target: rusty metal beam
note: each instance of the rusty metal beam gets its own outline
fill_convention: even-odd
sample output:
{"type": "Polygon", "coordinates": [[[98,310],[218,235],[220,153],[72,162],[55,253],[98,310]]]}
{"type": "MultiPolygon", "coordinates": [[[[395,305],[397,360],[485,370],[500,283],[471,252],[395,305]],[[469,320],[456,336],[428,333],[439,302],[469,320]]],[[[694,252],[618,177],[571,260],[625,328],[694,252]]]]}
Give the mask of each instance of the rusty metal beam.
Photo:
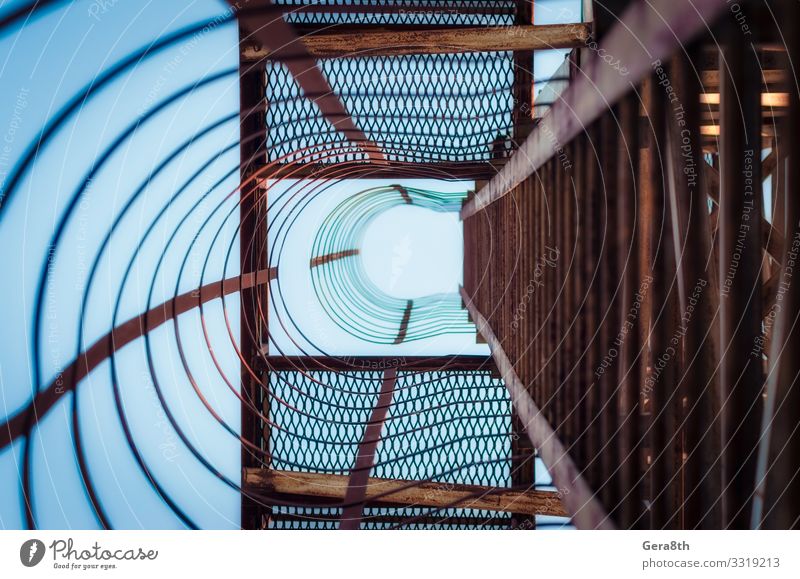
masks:
{"type": "Polygon", "coordinates": [[[601,44],[605,54],[613,55],[625,69],[626,74],[621,74],[609,66],[598,53],[594,53],[582,69],[582,74],[573,81],[502,170],[462,208],[461,219],[466,219],[503,196],[542,166],[627,92],[636,83],[652,72],[653,62],[668,57],[678,48],[706,29],[727,6],[718,0],[696,0],[691,11],[681,2],[660,2],[656,4],[642,0],[634,0],[619,21],[607,34],[601,44]],[[672,30],[675,34],[664,34],[664,29],[672,30]]]}
{"type": "Polygon", "coordinates": [[[583,529],[610,529],[614,527],[607,514],[582,476],[563,445],[523,384],[488,322],[474,304],[465,290],[461,288],[462,299],[480,332],[485,337],[508,390],[515,409],[530,441],[538,451],[553,478],[553,484],[561,494],[564,507],[576,527],[583,529]]]}
{"type": "Polygon", "coordinates": [[[644,510],[642,497],[641,470],[640,390],[642,379],[642,345],[639,341],[640,337],[641,312],[630,315],[642,283],[637,252],[640,246],[640,238],[638,213],[641,209],[641,185],[638,181],[639,175],[639,138],[638,115],[639,103],[637,95],[629,94],[619,103],[619,129],[617,152],[618,189],[610,194],[618,196],[617,205],[616,252],[621,279],[620,288],[620,305],[617,323],[619,328],[628,328],[628,332],[619,348],[619,359],[617,365],[618,412],[619,427],[617,448],[619,460],[616,474],[612,479],[617,479],[623,492],[617,518],[620,525],[629,528],[642,527],[644,510]]]}
{"type": "MultiPolygon", "coordinates": [[[[721,380],[725,389],[724,423],[725,457],[724,488],[725,528],[749,529],[754,490],[757,450],[762,410],[762,363],[748,354],[762,334],[761,268],[762,260],[762,237],[760,229],[762,214],[760,69],[758,59],[753,47],[742,41],[739,26],[729,21],[724,32],[725,41],[720,52],[720,133],[719,244],[721,380]]],[[[750,5],[741,7],[747,17],[754,14],[750,5]]]]}
{"type": "Polygon", "coordinates": [[[381,433],[385,419],[392,401],[397,375],[397,369],[392,368],[385,370],[378,398],[369,421],[366,426],[363,439],[359,446],[355,462],[348,481],[345,494],[345,502],[350,504],[343,510],[339,529],[350,530],[359,529],[366,499],[369,481],[369,475],[375,462],[377,454],[377,446],[381,439],[381,433]]]}
{"type": "MultiPolygon", "coordinates": [[[[532,125],[534,86],[533,58],[529,52],[517,52],[514,56],[514,81],[513,92],[514,106],[512,112],[513,129],[512,138],[515,149],[529,135],[532,125]]],[[[523,251],[525,231],[521,223],[528,225],[532,223],[513,209],[532,209],[532,204],[520,205],[514,200],[509,206],[510,220],[505,238],[507,246],[506,259],[513,261],[517,259],[518,270],[511,288],[514,292],[513,303],[520,303],[521,296],[527,289],[519,288],[524,275],[532,269],[531,264],[532,247],[528,239],[528,251],[523,251]]],[[[524,432],[524,427],[516,413],[512,411],[511,464],[511,482],[517,488],[534,487],[536,479],[535,449],[524,432]]],[[[528,0],[516,0],[517,12],[514,24],[528,26],[534,24],[533,3],[528,0]]],[[[517,528],[533,529],[537,526],[535,516],[523,512],[515,511],[512,515],[512,527],[517,528]]],[[[531,344],[527,325],[523,325],[520,332],[516,332],[516,343],[531,344]]],[[[528,359],[523,355],[517,361],[517,370],[519,374],[526,377],[531,374],[527,365],[528,359]]],[[[515,197],[519,197],[522,191],[515,191],[515,197]]],[[[587,37],[589,32],[588,28],[584,31],[587,37]]]]}
{"type": "Polygon", "coordinates": [[[413,307],[413,300],[408,300],[401,320],[399,329],[398,334],[394,341],[394,344],[400,344],[404,342],[407,335],[410,319],[411,314],[413,307]]]}
{"type": "Polygon", "coordinates": [[[649,440],[651,457],[650,468],[650,527],[654,529],[677,528],[679,522],[674,516],[678,506],[677,497],[678,481],[676,465],[677,446],[676,435],[679,411],[677,382],[679,373],[675,363],[670,363],[666,358],[674,347],[669,342],[675,335],[677,324],[677,297],[674,285],[675,267],[669,206],[665,183],[665,161],[658,139],[666,133],[667,95],[652,76],[646,89],[649,94],[647,115],[651,123],[651,136],[648,150],[649,182],[646,187],[651,196],[650,267],[650,272],[653,279],[649,303],[650,309],[650,330],[649,337],[651,373],[646,377],[642,390],[650,404],[649,412],[652,417],[649,440]]]}
{"type": "MultiPolygon", "coordinates": [[[[263,68],[251,66],[240,60],[239,71],[240,105],[240,179],[241,183],[239,211],[240,227],[239,235],[240,271],[246,274],[267,267],[267,251],[262,249],[266,244],[266,228],[260,224],[266,212],[266,187],[261,187],[251,176],[266,165],[266,121],[265,77],[263,68]]],[[[239,348],[242,358],[240,365],[240,386],[242,398],[240,422],[241,437],[261,449],[262,429],[258,419],[250,408],[260,408],[262,391],[259,382],[253,374],[257,372],[260,344],[267,331],[258,309],[268,310],[268,283],[241,291],[239,348]]],[[[241,503],[241,527],[247,529],[259,528],[262,511],[261,507],[242,494],[241,503]]],[[[244,466],[255,466],[263,460],[254,454],[250,447],[242,444],[241,459],[244,466]]],[[[243,37],[245,33],[240,28],[238,36],[243,37]]]]}
{"type": "MultiPolygon", "coordinates": [[[[589,37],[589,25],[577,23],[573,24],[533,25],[519,25],[477,28],[446,28],[422,30],[405,29],[401,30],[350,30],[346,32],[320,33],[303,36],[302,41],[310,55],[316,58],[367,57],[476,52],[504,52],[509,51],[522,52],[546,49],[562,49],[583,46],[589,37]]],[[[280,54],[273,51],[268,46],[244,43],[241,47],[242,59],[249,62],[258,62],[273,57],[280,58],[280,54]]]]}
{"type": "MultiPolygon", "coordinates": [[[[787,153],[791,161],[786,166],[786,194],[781,226],[785,223],[785,241],[780,271],[779,294],[776,298],[777,317],[772,332],[769,356],[769,366],[756,474],[757,483],[751,519],[752,528],[795,529],[800,528],[800,441],[800,385],[798,381],[800,374],[800,324],[798,320],[800,309],[800,283],[795,279],[800,251],[800,164],[796,161],[800,146],[800,94],[795,83],[790,94],[789,115],[781,131],[785,136],[787,153]]],[[[782,0],[778,5],[782,22],[797,23],[800,19],[800,5],[792,0],[782,0]]],[[[800,57],[800,34],[786,34],[788,56],[791,62],[797,62],[800,57]]]]}
{"type": "MultiPolygon", "coordinates": [[[[444,508],[454,504],[457,508],[519,513],[530,515],[568,516],[557,493],[550,491],[526,490],[522,491],[493,487],[439,482],[404,480],[369,477],[364,481],[363,500],[375,504],[387,504],[421,507],[444,508]]],[[[302,497],[318,497],[341,501],[345,500],[349,487],[348,476],[267,469],[245,469],[244,480],[248,491],[302,497]]]]}
{"type": "MultiPolygon", "coordinates": [[[[64,368],[45,389],[38,393],[32,403],[34,415],[43,418],[61,398],[66,393],[72,390],[76,384],[111,356],[116,351],[177,316],[212,300],[263,284],[277,278],[277,268],[272,268],[254,273],[249,273],[206,284],[201,287],[179,295],[156,306],[145,312],[126,321],[99,338],[86,350],[68,364],[64,368]]],[[[14,440],[26,433],[26,419],[30,405],[0,425],[0,451],[14,440]]]]}
{"type": "Polygon", "coordinates": [[[472,180],[491,179],[499,170],[496,162],[425,162],[421,161],[416,163],[397,162],[377,163],[349,163],[344,172],[340,163],[321,163],[284,164],[274,166],[263,179],[268,180],[283,178],[288,179],[308,179],[345,178],[352,179],[381,178],[400,179],[423,178],[472,180]]]}
{"type": "Polygon", "coordinates": [[[672,103],[667,128],[667,159],[672,235],[676,264],[683,347],[683,367],[679,386],[685,411],[682,424],[685,446],[685,458],[682,468],[684,491],[682,514],[686,528],[720,528],[722,523],[721,493],[722,489],[720,392],[718,371],[719,335],[718,321],[719,301],[717,274],[713,264],[707,205],[707,191],[704,187],[703,154],[700,145],[700,106],[698,96],[702,89],[692,67],[698,48],[690,45],[686,53],[672,59],[669,78],[674,88],[678,105],[672,103]],[[682,106],[678,114],[673,114],[676,106],[682,106]]]}
{"type": "Polygon", "coordinates": [[[349,257],[357,255],[360,253],[359,249],[349,249],[314,257],[310,261],[310,266],[311,268],[349,257]]]}
{"type": "Polygon", "coordinates": [[[265,361],[269,368],[275,371],[323,371],[344,372],[349,371],[360,372],[372,370],[381,371],[391,367],[399,371],[414,372],[436,371],[471,372],[484,370],[495,371],[496,367],[492,358],[487,356],[474,356],[458,355],[450,356],[426,357],[422,356],[349,356],[339,357],[279,356],[268,356],[265,361]]]}

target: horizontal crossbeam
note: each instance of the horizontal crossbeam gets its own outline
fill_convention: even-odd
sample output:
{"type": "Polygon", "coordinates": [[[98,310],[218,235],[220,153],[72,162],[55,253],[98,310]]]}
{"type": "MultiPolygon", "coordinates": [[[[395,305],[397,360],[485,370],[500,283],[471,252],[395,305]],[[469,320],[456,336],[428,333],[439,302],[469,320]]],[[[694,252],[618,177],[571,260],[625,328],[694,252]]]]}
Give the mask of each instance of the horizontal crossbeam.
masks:
{"type": "MultiPolygon", "coordinates": [[[[499,52],[512,51],[519,52],[550,49],[567,49],[584,45],[589,39],[589,26],[580,22],[574,24],[530,25],[478,28],[447,28],[423,30],[382,30],[366,29],[362,31],[353,31],[307,35],[302,38],[308,54],[316,58],[329,58],[479,52],[499,52]]],[[[241,45],[242,59],[246,62],[255,62],[280,56],[267,47],[251,42],[241,45]]]]}
{"type": "MultiPolygon", "coordinates": [[[[534,515],[567,516],[557,492],[551,491],[527,490],[521,491],[473,485],[433,482],[426,482],[368,477],[366,481],[364,500],[372,503],[441,508],[453,507],[534,515]]],[[[343,475],[284,471],[256,468],[247,468],[244,474],[244,480],[247,490],[255,492],[325,498],[344,501],[350,477],[343,475]]]]}

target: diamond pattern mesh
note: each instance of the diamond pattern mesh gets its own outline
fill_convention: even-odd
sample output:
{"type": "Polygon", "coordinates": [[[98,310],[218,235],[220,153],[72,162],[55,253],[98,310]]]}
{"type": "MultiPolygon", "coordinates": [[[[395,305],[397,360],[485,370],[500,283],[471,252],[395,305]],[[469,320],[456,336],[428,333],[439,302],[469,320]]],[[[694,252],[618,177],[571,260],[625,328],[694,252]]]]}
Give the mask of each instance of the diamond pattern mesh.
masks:
{"type": "Polygon", "coordinates": [[[287,21],[298,24],[382,24],[488,26],[506,25],[513,24],[516,11],[515,0],[275,0],[275,4],[286,5],[299,9],[286,15],[287,21]]]}
{"type": "MultiPolygon", "coordinates": [[[[484,371],[472,372],[441,371],[437,372],[398,372],[392,404],[387,415],[371,476],[409,480],[431,480],[443,483],[458,483],[505,487],[510,486],[511,426],[511,402],[501,381],[484,371]]],[[[272,467],[277,469],[349,475],[381,385],[383,372],[312,372],[307,375],[294,371],[271,371],[270,386],[275,399],[270,406],[270,417],[278,427],[271,430],[272,467]]],[[[405,527],[443,528],[507,525],[511,515],[466,509],[450,509],[369,507],[365,509],[362,528],[386,528],[398,525],[405,527]]],[[[275,507],[272,528],[337,528],[340,510],[326,507],[304,508],[275,507]]]]}
{"type": "MultiPolygon", "coordinates": [[[[514,66],[512,53],[467,53],[354,58],[319,60],[320,67],[356,124],[370,140],[380,145],[390,161],[404,162],[484,161],[491,159],[493,143],[512,134],[514,66]]],[[[298,161],[304,154],[297,150],[309,147],[321,148],[337,144],[345,146],[347,141],[319,112],[315,104],[303,97],[301,89],[283,64],[271,62],[267,64],[267,123],[270,160],[276,160],[288,155],[285,162],[298,161]]],[[[328,158],[328,162],[365,159],[362,153],[356,152],[345,156],[328,158]]]]}

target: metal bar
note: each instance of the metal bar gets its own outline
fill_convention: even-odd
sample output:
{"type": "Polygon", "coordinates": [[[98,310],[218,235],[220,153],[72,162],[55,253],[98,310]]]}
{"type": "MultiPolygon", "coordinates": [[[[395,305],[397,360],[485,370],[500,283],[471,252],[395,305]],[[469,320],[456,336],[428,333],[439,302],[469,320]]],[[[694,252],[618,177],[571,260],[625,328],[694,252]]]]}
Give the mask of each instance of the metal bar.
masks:
{"type": "Polygon", "coordinates": [[[317,267],[321,265],[349,257],[357,255],[360,253],[360,249],[349,249],[310,258],[310,268],[317,267]]]}
{"type": "Polygon", "coordinates": [[[617,419],[618,393],[616,375],[614,369],[616,349],[613,343],[618,334],[619,314],[619,299],[618,292],[621,276],[621,269],[618,262],[619,253],[616,248],[619,240],[617,236],[618,171],[616,166],[617,144],[615,111],[611,109],[600,120],[600,143],[599,148],[603,201],[601,207],[600,218],[605,227],[602,233],[602,252],[600,256],[600,289],[599,296],[601,325],[599,329],[598,350],[598,364],[595,371],[599,385],[600,411],[599,428],[601,445],[600,452],[600,493],[607,508],[612,511],[618,507],[620,492],[615,473],[617,466],[617,419]]]}
{"type": "Polygon", "coordinates": [[[177,316],[212,300],[263,284],[277,278],[277,269],[272,268],[255,273],[245,274],[206,284],[198,288],[174,297],[123,323],[99,338],[86,350],[64,367],[63,371],[43,390],[39,392],[30,404],[0,426],[0,451],[14,440],[26,434],[26,417],[31,410],[41,420],[61,398],[65,393],[71,391],[77,383],[111,356],[116,351],[177,316]]]}
{"type": "MultiPolygon", "coordinates": [[[[417,507],[445,508],[454,503],[461,509],[475,509],[502,512],[514,512],[529,515],[567,516],[558,493],[551,491],[506,489],[495,487],[438,482],[367,477],[363,484],[363,495],[357,499],[374,504],[410,505],[417,507]]],[[[262,469],[245,469],[244,478],[248,490],[302,497],[320,497],[349,502],[347,495],[350,488],[350,477],[341,475],[262,469]]]]}
{"type": "MultiPolygon", "coordinates": [[[[550,25],[518,25],[476,28],[472,27],[419,30],[415,29],[381,30],[368,29],[310,34],[301,38],[309,55],[316,58],[375,57],[478,52],[484,53],[514,51],[523,52],[546,49],[567,49],[585,45],[589,35],[588,27],[584,24],[554,24],[550,25]]],[[[244,43],[241,48],[242,59],[248,62],[258,62],[271,58],[281,59],[280,50],[275,51],[267,46],[256,46],[244,43]]]]}
{"type": "MultiPolygon", "coordinates": [[[[388,178],[393,179],[432,178],[448,180],[474,180],[489,179],[497,173],[497,160],[491,163],[483,162],[431,162],[407,163],[391,162],[378,164],[369,162],[355,163],[348,167],[347,179],[370,178],[388,178]]],[[[337,163],[300,163],[294,164],[277,165],[264,179],[269,180],[282,178],[295,179],[313,178],[320,179],[341,177],[341,166],[337,163]]]]}
{"type": "MultiPolygon", "coordinates": [[[[725,458],[725,527],[739,529],[749,529],[754,488],[758,441],[763,410],[761,405],[763,381],[761,360],[748,355],[762,334],[761,284],[762,238],[760,228],[762,217],[760,68],[755,47],[743,40],[739,26],[732,22],[726,25],[724,43],[720,53],[720,108],[719,271],[721,302],[720,318],[721,382],[725,389],[724,425],[725,458]]],[[[742,5],[743,15],[754,15],[749,5],[742,5]]]]}
{"type": "Polygon", "coordinates": [[[513,404],[531,442],[538,451],[552,476],[554,485],[562,495],[562,501],[575,526],[582,529],[610,529],[614,528],[605,511],[567,453],[565,448],[523,385],[487,321],[476,307],[466,292],[461,287],[461,294],[465,304],[480,331],[485,337],[511,397],[513,404]]]}
{"type": "Polygon", "coordinates": [[[409,323],[413,307],[413,300],[408,300],[401,320],[399,329],[398,334],[394,341],[394,344],[400,344],[404,342],[408,331],[409,323]]]}
{"type": "Polygon", "coordinates": [[[390,367],[405,371],[425,372],[432,371],[470,372],[479,371],[497,371],[493,359],[489,356],[479,356],[457,355],[455,356],[398,356],[394,357],[376,356],[311,357],[301,356],[267,356],[264,361],[272,371],[327,371],[338,372],[349,371],[360,372],[372,370],[384,371],[390,367]]]}
{"type": "MultiPolygon", "coordinates": [[[[530,367],[533,357],[531,351],[534,332],[530,332],[532,323],[526,323],[524,319],[531,315],[531,296],[528,289],[533,272],[532,248],[527,237],[531,231],[533,201],[530,196],[531,180],[525,180],[512,192],[510,208],[513,238],[508,239],[509,246],[513,251],[515,272],[511,304],[515,309],[509,312],[507,326],[513,338],[517,372],[528,385],[535,369],[530,367]],[[527,306],[525,312],[520,311],[523,303],[527,306]]],[[[513,143],[515,149],[527,138],[532,127],[534,76],[532,53],[519,52],[514,55],[513,118],[513,143]]],[[[517,486],[533,486],[535,482],[535,450],[524,433],[524,428],[518,415],[512,409],[512,485],[517,486]]],[[[516,0],[517,11],[513,30],[536,30],[542,28],[534,26],[533,4],[528,0],[516,0]]],[[[514,528],[536,529],[535,516],[526,516],[516,509],[511,518],[514,528]]],[[[565,38],[576,35],[565,27],[565,38]]],[[[583,32],[588,38],[588,28],[583,32]]]]}
{"type": "Polygon", "coordinates": [[[575,330],[573,344],[576,362],[573,368],[572,380],[575,385],[574,421],[574,447],[573,456],[577,464],[583,469],[587,463],[586,449],[589,423],[587,419],[588,402],[591,380],[588,370],[588,334],[593,328],[588,318],[588,300],[590,293],[587,287],[587,280],[592,279],[587,274],[587,268],[594,264],[588,251],[591,234],[589,214],[589,201],[587,197],[587,183],[588,165],[587,160],[588,138],[584,135],[576,139],[574,148],[576,213],[575,220],[575,260],[574,283],[575,330]]]}
{"type": "Polygon", "coordinates": [[[597,334],[601,318],[599,294],[600,280],[599,261],[602,242],[600,235],[602,230],[598,218],[601,214],[601,198],[599,186],[597,155],[597,124],[589,128],[582,157],[584,191],[582,204],[584,219],[581,238],[585,248],[583,267],[587,293],[583,318],[586,326],[585,349],[585,368],[583,374],[583,381],[587,389],[585,403],[585,426],[581,429],[584,442],[584,461],[582,465],[586,470],[590,482],[594,488],[599,488],[599,464],[598,455],[602,443],[598,435],[599,414],[601,402],[595,371],[599,363],[597,334]]]}
{"type": "Polygon", "coordinates": [[[644,382],[643,391],[650,401],[651,426],[650,445],[651,456],[650,475],[651,529],[676,528],[677,522],[674,516],[676,509],[677,473],[675,469],[676,427],[678,410],[677,373],[676,369],[678,344],[669,342],[676,337],[676,319],[675,267],[670,218],[665,182],[665,155],[659,137],[666,134],[666,96],[654,75],[648,84],[647,115],[651,129],[648,148],[649,184],[647,188],[651,195],[652,219],[650,250],[650,263],[653,280],[651,292],[650,334],[651,370],[644,382]]]}
{"type": "Polygon", "coordinates": [[[670,78],[676,97],[670,112],[667,134],[667,149],[670,201],[677,272],[684,362],[680,383],[682,402],[686,412],[681,428],[685,443],[685,455],[682,472],[685,487],[682,512],[685,526],[689,528],[721,528],[721,519],[720,408],[720,397],[717,370],[717,320],[718,302],[716,272],[713,266],[708,222],[707,195],[703,183],[699,96],[701,89],[691,65],[698,48],[690,47],[687,55],[674,58],[670,78]]]}
{"type": "MultiPolygon", "coordinates": [[[[266,126],[265,73],[261,67],[253,67],[240,60],[240,178],[242,183],[248,183],[240,191],[240,229],[239,234],[240,256],[240,271],[245,274],[265,268],[267,251],[261,251],[261,234],[259,225],[263,201],[261,197],[263,189],[250,177],[266,164],[266,126]]],[[[259,306],[265,309],[269,302],[266,294],[260,291],[265,285],[242,290],[240,297],[241,305],[240,311],[241,391],[243,400],[241,407],[241,436],[258,447],[262,446],[262,428],[251,408],[260,408],[263,390],[253,375],[254,369],[258,367],[261,340],[259,306]]],[[[261,508],[243,494],[241,498],[241,527],[245,529],[256,529],[260,527],[261,508]]],[[[243,466],[255,466],[262,461],[245,445],[241,446],[241,461],[243,466]]],[[[243,38],[246,33],[240,29],[238,37],[243,38]]]]}
{"type": "Polygon", "coordinates": [[[629,94],[620,101],[619,116],[620,129],[617,159],[618,187],[609,193],[617,197],[616,251],[621,280],[618,316],[618,329],[621,340],[617,370],[618,405],[615,410],[618,414],[619,427],[618,446],[618,482],[621,486],[619,520],[621,527],[630,528],[642,525],[643,503],[641,495],[640,441],[639,418],[639,390],[641,378],[641,347],[639,341],[640,310],[636,307],[644,285],[639,270],[639,232],[637,213],[641,206],[638,196],[639,154],[639,101],[635,94],[629,94]]]}
{"type": "MultiPolygon", "coordinates": [[[[800,309],[800,283],[793,279],[800,250],[800,164],[796,161],[800,146],[800,93],[797,82],[793,80],[789,106],[789,114],[781,130],[790,160],[786,165],[786,190],[782,219],[786,226],[786,241],[781,266],[780,296],[776,302],[780,307],[772,332],[765,405],[762,425],[756,477],[757,492],[753,510],[751,526],[755,528],[794,529],[800,528],[800,432],[800,386],[798,380],[800,371],[800,324],[798,320],[800,309]]],[[[800,22],[800,7],[797,2],[784,0],[779,5],[781,21],[795,23],[800,22]]],[[[788,56],[792,63],[800,58],[800,35],[794,33],[785,35],[788,56]]]]}
{"type": "Polygon", "coordinates": [[[651,72],[654,61],[668,57],[677,49],[706,29],[727,6],[718,0],[695,0],[691,11],[679,2],[648,2],[644,0],[635,0],[601,42],[605,54],[615,55],[624,66],[627,74],[620,74],[608,65],[596,52],[582,69],[583,73],[573,81],[502,170],[462,208],[461,219],[465,219],[501,197],[557,154],[562,147],[595,120],[630,89],[631,84],[640,81],[651,72]],[[670,30],[675,33],[664,34],[664,30],[670,30]]]}
{"type": "Polygon", "coordinates": [[[345,503],[352,503],[343,510],[339,529],[346,530],[359,529],[363,513],[364,504],[367,494],[369,475],[375,461],[377,449],[386,415],[391,404],[396,381],[397,369],[391,368],[385,370],[378,398],[364,432],[364,436],[359,446],[354,466],[350,475],[345,494],[345,503]]]}

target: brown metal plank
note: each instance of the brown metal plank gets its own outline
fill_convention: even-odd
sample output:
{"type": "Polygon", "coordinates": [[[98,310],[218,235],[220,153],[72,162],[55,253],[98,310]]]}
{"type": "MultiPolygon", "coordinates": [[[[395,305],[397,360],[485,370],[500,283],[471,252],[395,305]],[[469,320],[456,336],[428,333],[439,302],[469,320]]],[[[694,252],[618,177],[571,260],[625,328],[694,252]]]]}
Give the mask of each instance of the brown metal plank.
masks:
{"type": "Polygon", "coordinates": [[[670,217],[665,181],[665,151],[658,137],[666,133],[666,94],[653,76],[648,84],[647,115],[651,131],[649,142],[649,184],[647,188],[651,196],[652,222],[649,263],[653,279],[651,294],[650,331],[651,371],[644,381],[643,392],[650,402],[651,430],[649,439],[651,460],[650,471],[651,529],[676,528],[678,520],[674,517],[677,506],[675,500],[677,483],[675,467],[676,415],[678,411],[678,396],[676,384],[678,356],[676,345],[669,342],[676,336],[676,313],[675,268],[670,217]]]}
{"type": "MultiPolygon", "coordinates": [[[[484,53],[513,51],[520,52],[547,49],[566,49],[584,45],[589,36],[587,24],[574,24],[530,25],[517,25],[475,28],[477,27],[427,29],[423,30],[413,29],[379,30],[368,29],[321,33],[303,36],[302,41],[309,55],[316,58],[373,57],[476,52],[484,53]]],[[[273,57],[280,58],[280,54],[274,54],[269,47],[244,44],[242,48],[242,58],[249,62],[257,62],[273,57]]]]}
{"type": "Polygon", "coordinates": [[[605,511],[567,453],[565,448],[515,372],[511,363],[486,319],[477,309],[462,287],[461,295],[476,324],[488,343],[527,435],[552,475],[554,485],[561,494],[564,507],[569,514],[575,526],[582,529],[610,529],[614,528],[605,511]]]}
{"type": "MultiPolygon", "coordinates": [[[[262,67],[252,67],[240,59],[240,179],[243,184],[240,194],[239,216],[240,271],[246,273],[266,268],[268,251],[261,251],[265,225],[260,221],[265,208],[266,189],[250,177],[266,165],[267,156],[265,148],[266,134],[265,72],[262,67]]],[[[241,408],[241,436],[260,449],[264,441],[260,421],[252,409],[262,407],[261,398],[263,391],[255,373],[258,366],[261,340],[261,319],[259,308],[265,311],[269,301],[265,285],[242,290],[240,297],[240,349],[242,361],[240,366],[242,403],[241,408]]],[[[241,502],[241,527],[245,529],[258,529],[261,525],[262,509],[242,493],[241,502]]],[[[241,456],[242,466],[257,466],[263,458],[256,455],[250,447],[242,444],[241,456]]],[[[239,38],[247,34],[240,28],[239,38]]]]}
{"type": "Polygon", "coordinates": [[[350,505],[344,508],[339,529],[352,530],[359,528],[363,514],[364,502],[367,496],[369,474],[375,462],[378,444],[381,438],[381,433],[385,419],[392,401],[397,375],[397,369],[392,368],[385,370],[377,401],[364,432],[364,436],[359,446],[354,466],[351,472],[347,486],[345,500],[350,505]]]}
{"type": "Polygon", "coordinates": [[[618,294],[621,276],[617,250],[618,188],[616,119],[613,111],[609,111],[599,121],[599,143],[601,190],[600,220],[602,224],[599,282],[600,324],[597,344],[598,348],[598,363],[595,369],[595,376],[599,385],[600,482],[599,491],[607,508],[612,511],[617,507],[619,500],[619,488],[615,479],[617,467],[618,384],[615,371],[617,350],[614,345],[619,329],[619,298],[618,294]]]}
{"type": "Polygon", "coordinates": [[[407,300],[406,306],[401,320],[397,336],[394,341],[394,344],[400,344],[404,342],[406,338],[408,331],[410,319],[413,308],[413,300],[407,300]]]}
{"type": "Polygon", "coordinates": [[[617,347],[619,355],[616,365],[617,386],[619,390],[617,409],[619,425],[618,446],[618,483],[620,487],[620,499],[619,524],[627,528],[642,527],[643,503],[641,492],[640,434],[639,421],[639,391],[641,380],[641,347],[639,330],[641,315],[639,297],[646,289],[639,270],[639,232],[637,214],[641,206],[638,190],[639,162],[639,100],[633,92],[620,100],[619,117],[620,128],[617,155],[618,188],[610,193],[617,196],[616,251],[621,280],[617,328],[621,342],[617,347]]]}
{"type": "MultiPolygon", "coordinates": [[[[749,529],[754,489],[758,439],[762,414],[762,396],[763,380],[761,360],[748,355],[762,334],[761,284],[762,238],[760,228],[762,216],[760,68],[755,47],[743,40],[739,26],[730,21],[723,32],[725,40],[720,52],[720,132],[719,245],[720,313],[721,383],[725,389],[724,424],[725,458],[724,469],[726,528],[749,529]]],[[[742,5],[742,12],[746,17],[754,14],[749,5],[742,5]]]]}
{"type": "MultiPolygon", "coordinates": [[[[363,495],[357,499],[374,504],[385,504],[439,508],[446,508],[452,505],[460,509],[475,509],[499,512],[516,512],[529,515],[567,516],[558,493],[553,491],[507,489],[496,487],[427,481],[405,480],[369,477],[363,480],[363,495]]],[[[349,502],[348,494],[351,488],[351,476],[266,469],[246,469],[244,473],[247,490],[252,491],[302,497],[319,497],[349,502]]]]}
{"type": "MultiPolygon", "coordinates": [[[[796,161],[800,146],[800,90],[794,80],[790,93],[789,114],[781,130],[790,160],[786,167],[786,192],[781,221],[785,224],[786,240],[781,265],[780,296],[776,302],[781,304],[772,333],[764,415],[762,425],[756,479],[758,483],[751,524],[752,528],[795,529],[800,528],[800,428],[800,385],[797,380],[800,375],[800,324],[798,320],[800,309],[800,283],[794,278],[797,268],[797,257],[800,252],[800,164],[796,161]]],[[[796,1],[782,0],[779,6],[782,22],[793,23],[794,27],[791,34],[785,34],[788,56],[793,63],[800,61],[800,36],[796,32],[796,23],[800,21],[800,6],[796,1]]]]}
{"type": "Polygon", "coordinates": [[[421,159],[414,163],[398,162],[376,163],[366,162],[277,164],[264,175],[264,180],[281,179],[300,179],[311,178],[320,179],[345,177],[351,179],[387,178],[396,179],[428,178],[443,179],[473,180],[489,179],[497,173],[496,162],[425,162],[421,159]]]}
{"type": "Polygon", "coordinates": [[[670,79],[677,98],[668,111],[667,152],[670,200],[676,261],[684,365],[681,369],[680,388],[685,415],[680,425],[685,444],[682,472],[684,488],[682,514],[685,528],[721,528],[721,493],[722,487],[719,378],[718,373],[718,287],[712,253],[707,205],[707,192],[704,186],[702,166],[704,162],[700,136],[700,86],[692,64],[699,48],[689,46],[686,54],[673,58],[670,79]]]}
{"type": "Polygon", "coordinates": [[[29,406],[19,412],[0,426],[0,450],[9,445],[12,441],[26,433],[26,423],[29,410],[41,419],[61,398],[67,392],[71,391],[75,385],[116,351],[177,316],[212,300],[263,284],[277,278],[277,269],[271,268],[260,272],[241,275],[210,283],[179,295],[156,306],[145,312],[126,321],[99,338],[86,350],[64,367],[63,371],[43,390],[38,393],[32,403],[33,409],[29,406]]]}
{"type": "Polygon", "coordinates": [[[349,257],[357,255],[360,253],[360,249],[349,249],[310,258],[310,268],[312,268],[349,257]]]}

